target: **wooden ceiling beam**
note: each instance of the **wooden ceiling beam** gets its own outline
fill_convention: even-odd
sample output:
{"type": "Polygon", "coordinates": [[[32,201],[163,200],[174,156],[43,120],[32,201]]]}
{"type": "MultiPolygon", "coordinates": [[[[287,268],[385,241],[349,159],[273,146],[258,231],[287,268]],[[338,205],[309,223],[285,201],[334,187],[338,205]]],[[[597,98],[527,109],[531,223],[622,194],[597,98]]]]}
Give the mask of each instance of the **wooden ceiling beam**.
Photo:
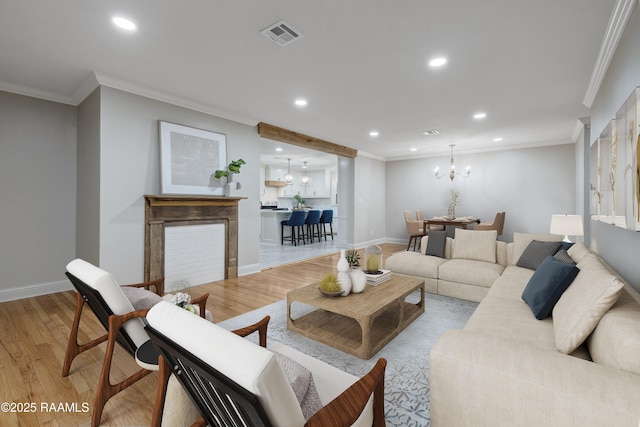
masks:
{"type": "Polygon", "coordinates": [[[292,131],[262,122],[258,123],[258,132],[261,137],[287,143],[306,148],[341,156],[351,158],[357,157],[357,150],[349,147],[344,146],[292,131]]]}

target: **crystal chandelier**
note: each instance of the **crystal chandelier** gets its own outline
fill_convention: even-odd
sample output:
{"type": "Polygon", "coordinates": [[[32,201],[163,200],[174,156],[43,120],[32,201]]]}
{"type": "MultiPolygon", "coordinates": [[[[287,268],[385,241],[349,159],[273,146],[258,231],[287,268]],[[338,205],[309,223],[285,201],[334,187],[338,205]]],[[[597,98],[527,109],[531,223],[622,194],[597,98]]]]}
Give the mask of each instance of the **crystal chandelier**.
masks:
{"type": "Polygon", "coordinates": [[[292,185],[294,176],[291,174],[290,163],[291,158],[287,158],[288,162],[288,171],[283,177],[284,181],[289,185],[292,185]]]}
{"type": "Polygon", "coordinates": [[[303,169],[304,175],[299,178],[300,184],[306,187],[307,186],[311,183],[311,177],[307,176],[307,163],[306,161],[302,162],[304,163],[303,169]]]}
{"type": "Polygon", "coordinates": [[[438,166],[434,171],[434,175],[439,179],[443,178],[444,176],[448,176],[452,182],[456,175],[461,176],[465,178],[468,178],[471,172],[470,166],[467,166],[464,173],[455,172],[455,168],[453,154],[453,148],[456,144],[450,144],[451,150],[450,169],[448,174],[440,174],[438,166]]]}

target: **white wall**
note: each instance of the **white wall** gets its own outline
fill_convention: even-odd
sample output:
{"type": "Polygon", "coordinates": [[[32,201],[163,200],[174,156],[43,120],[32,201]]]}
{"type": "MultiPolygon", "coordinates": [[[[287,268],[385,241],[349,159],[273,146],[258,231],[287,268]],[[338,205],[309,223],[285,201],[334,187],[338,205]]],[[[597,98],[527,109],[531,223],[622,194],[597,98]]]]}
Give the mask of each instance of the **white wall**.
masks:
{"type": "Polygon", "coordinates": [[[66,264],[75,256],[76,200],[75,196],[76,174],[76,107],[4,92],[0,92],[0,221],[2,229],[0,241],[0,301],[54,292],[70,288],[64,274],[66,264]]]}
{"type": "Polygon", "coordinates": [[[234,122],[106,87],[101,87],[100,136],[100,266],[113,273],[121,282],[139,281],[143,278],[144,258],[144,194],[160,194],[158,119],[226,134],[227,138],[227,160],[242,158],[247,162],[238,177],[242,184],[241,195],[249,198],[239,203],[239,249],[238,260],[239,270],[258,268],[259,260],[259,138],[255,127],[234,122]]]}
{"type": "MultiPolygon", "coordinates": [[[[640,44],[640,9],[635,7],[600,88],[592,107],[591,124],[591,143],[596,139],[609,121],[614,118],[616,113],[630,94],[633,89],[640,85],[640,56],[637,49],[640,44]]],[[[590,246],[601,256],[620,274],[636,288],[640,290],[640,264],[638,264],[638,254],[640,254],[640,233],[627,230],[600,222],[590,221],[590,246]]],[[[589,197],[588,186],[589,178],[585,177],[584,197],[589,197]]]]}
{"type": "Polygon", "coordinates": [[[470,165],[473,170],[469,178],[456,177],[452,183],[448,177],[436,179],[433,172],[437,165],[442,170],[448,171],[450,157],[428,158],[386,162],[386,235],[395,241],[406,242],[408,238],[403,217],[403,210],[423,210],[426,217],[446,215],[451,190],[455,189],[461,195],[456,210],[457,216],[473,216],[490,223],[498,211],[506,211],[504,232],[500,240],[513,241],[513,232],[548,233],[551,215],[557,213],[572,213],[576,212],[575,199],[575,175],[574,144],[470,154],[454,154],[455,163],[460,169],[470,165]]]}

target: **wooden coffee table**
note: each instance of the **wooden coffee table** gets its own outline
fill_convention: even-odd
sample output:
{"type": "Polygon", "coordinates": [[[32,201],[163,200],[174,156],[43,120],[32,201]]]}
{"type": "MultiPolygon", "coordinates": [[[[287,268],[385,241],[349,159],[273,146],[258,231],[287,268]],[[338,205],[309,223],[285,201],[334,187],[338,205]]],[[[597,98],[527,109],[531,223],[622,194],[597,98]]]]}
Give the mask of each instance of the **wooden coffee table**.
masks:
{"type": "Polygon", "coordinates": [[[425,311],[424,296],[425,288],[424,281],[408,277],[393,275],[389,280],[376,286],[368,285],[363,293],[334,297],[323,296],[319,291],[316,283],[288,292],[287,297],[287,326],[290,330],[338,349],[364,359],[369,359],[425,311]],[[316,309],[295,319],[291,315],[291,307],[294,302],[303,303],[317,308],[316,309]],[[407,296],[419,290],[419,303],[405,302],[407,296]]]}

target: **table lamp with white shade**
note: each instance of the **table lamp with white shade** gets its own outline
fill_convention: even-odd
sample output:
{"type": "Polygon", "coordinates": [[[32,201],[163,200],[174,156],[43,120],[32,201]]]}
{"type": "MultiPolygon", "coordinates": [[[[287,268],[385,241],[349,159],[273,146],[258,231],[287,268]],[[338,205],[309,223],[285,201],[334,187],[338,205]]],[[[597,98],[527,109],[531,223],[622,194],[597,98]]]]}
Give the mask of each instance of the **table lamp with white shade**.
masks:
{"type": "Polygon", "coordinates": [[[550,232],[552,234],[564,235],[563,241],[566,242],[572,243],[568,236],[583,236],[583,232],[582,215],[553,214],[551,219],[550,232]]]}

